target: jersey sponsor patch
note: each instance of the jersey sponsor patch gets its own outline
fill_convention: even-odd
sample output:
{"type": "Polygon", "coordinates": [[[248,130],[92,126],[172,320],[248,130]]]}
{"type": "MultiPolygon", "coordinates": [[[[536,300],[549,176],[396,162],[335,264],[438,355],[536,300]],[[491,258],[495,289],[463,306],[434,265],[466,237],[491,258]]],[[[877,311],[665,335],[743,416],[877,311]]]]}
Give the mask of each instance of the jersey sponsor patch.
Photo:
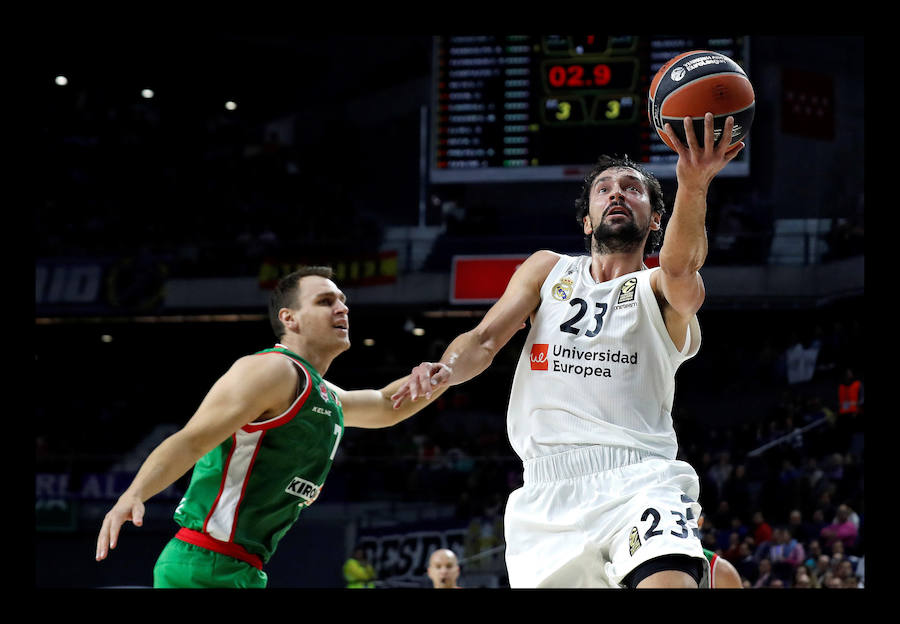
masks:
{"type": "Polygon", "coordinates": [[[285,490],[285,492],[299,498],[304,502],[298,503],[303,506],[307,506],[313,503],[319,495],[321,488],[315,484],[299,477],[295,476],[285,490]]]}
{"type": "Polygon", "coordinates": [[[531,370],[548,370],[549,363],[548,352],[549,344],[536,343],[532,345],[530,356],[531,370]]]}
{"type": "Polygon", "coordinates": [[[621,287],[617,301],[617,305],[633,301],[636,294],[637,278],[633,277],[624,282],[621,287]]]}
{"type": "Polygon", "coordinates": [[[630,533],[629,540],[629,553],[632,557],[641,546],[641,541],[639,536],[638,527],[633,527],[630,533]]]}

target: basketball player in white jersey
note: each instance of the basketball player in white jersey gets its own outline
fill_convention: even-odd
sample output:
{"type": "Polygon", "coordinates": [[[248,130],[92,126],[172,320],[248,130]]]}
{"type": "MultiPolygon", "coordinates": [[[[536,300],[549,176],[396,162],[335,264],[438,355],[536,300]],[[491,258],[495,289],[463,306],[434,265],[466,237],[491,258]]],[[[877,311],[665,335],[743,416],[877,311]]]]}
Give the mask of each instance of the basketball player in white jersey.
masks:
{"type": "Polygon", "coordinates": [[[681,143],[667,123],[666,130],[677,150],[677,190],[657,268],[648,269],[643,262],[660,230],[664,206],[660,184],[631,160],[603,158],[585,180],[582,198],[575,205],[591,255],[574,257],[543,250],[533,253],[514,273],[505,291],[476,327],[453,340],[438,363],[421,363],[393,397],[396,406],[469,379],[482,372],[528,318],[532,323],[513,380],[507,422],[510,444],[523,461],[523,486],[510,494],[505,513],[506,559],[511,588],[590,587],[689,588],[708,587],[709,567],[699,537],[699,479],[691,466],[676,459],[677,443],[671,416],[678,365],[698,352],[701,335],[696,315],[706,295],[699,271],[708,252],[705,225],[707,191],[712,180],[744,147],[743,141],[729,147],[734,120],[729,116],[719,145],[713,143],[713,116],[706,114],[703,144],[699,144],[688,117],[684,121],[687,143],[681,143]]]}

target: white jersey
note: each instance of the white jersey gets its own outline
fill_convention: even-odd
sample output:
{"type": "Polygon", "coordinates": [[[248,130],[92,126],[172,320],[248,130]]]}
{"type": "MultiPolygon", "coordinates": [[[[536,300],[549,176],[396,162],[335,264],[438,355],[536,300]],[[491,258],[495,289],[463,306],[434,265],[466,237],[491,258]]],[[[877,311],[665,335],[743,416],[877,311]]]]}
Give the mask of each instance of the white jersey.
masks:
{"type": "Polygon", "coordinates": [[[698,352],[701,335],[696,315],[691,319],[684,348],[680,352],[672,342],[650,284],[650,275],[658,268],[641,270],[598,284],[590,274],[591,256],[562,256],[541,286],[541,299],[517,365],[509,403],[507,425],[510,444],[523,461],[593,445],[613,446],[635,449],[668,459],[675,459],[678,447],[671,416],[674,397],[675,373],[680,364],[698,352]]]}

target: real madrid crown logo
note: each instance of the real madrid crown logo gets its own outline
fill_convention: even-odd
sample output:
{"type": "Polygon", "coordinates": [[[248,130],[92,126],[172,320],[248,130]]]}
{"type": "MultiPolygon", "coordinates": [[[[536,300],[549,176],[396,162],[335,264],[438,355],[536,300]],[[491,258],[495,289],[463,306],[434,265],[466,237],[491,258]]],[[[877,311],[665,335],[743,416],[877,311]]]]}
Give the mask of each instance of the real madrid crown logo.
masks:
{"type": "Polygon", "coordinates": [[[571,297],[574,283],[573,280],[567,277],[563,277],[552,287],[552,294],[553,298],[562,301],[566,301],[571,297]]]}

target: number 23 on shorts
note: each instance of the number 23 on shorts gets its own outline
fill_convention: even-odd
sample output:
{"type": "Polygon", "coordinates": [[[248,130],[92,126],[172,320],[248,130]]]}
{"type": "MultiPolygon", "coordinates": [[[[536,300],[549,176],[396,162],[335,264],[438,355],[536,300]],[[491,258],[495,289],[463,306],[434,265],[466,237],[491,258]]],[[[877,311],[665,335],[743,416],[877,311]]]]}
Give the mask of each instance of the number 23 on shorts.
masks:
{"type": "Polygon", "coordinates": [[[654,507],[647,507],[640,516],[640,524],[632,528],[629,540],[629,549],[632,555],[642,543],[654,537],[667,533],[677,538],[686,539],[692,536],[699,538],[699,529],[693,521],[694,517],[691,509],[662,511],[654,507]]]}

